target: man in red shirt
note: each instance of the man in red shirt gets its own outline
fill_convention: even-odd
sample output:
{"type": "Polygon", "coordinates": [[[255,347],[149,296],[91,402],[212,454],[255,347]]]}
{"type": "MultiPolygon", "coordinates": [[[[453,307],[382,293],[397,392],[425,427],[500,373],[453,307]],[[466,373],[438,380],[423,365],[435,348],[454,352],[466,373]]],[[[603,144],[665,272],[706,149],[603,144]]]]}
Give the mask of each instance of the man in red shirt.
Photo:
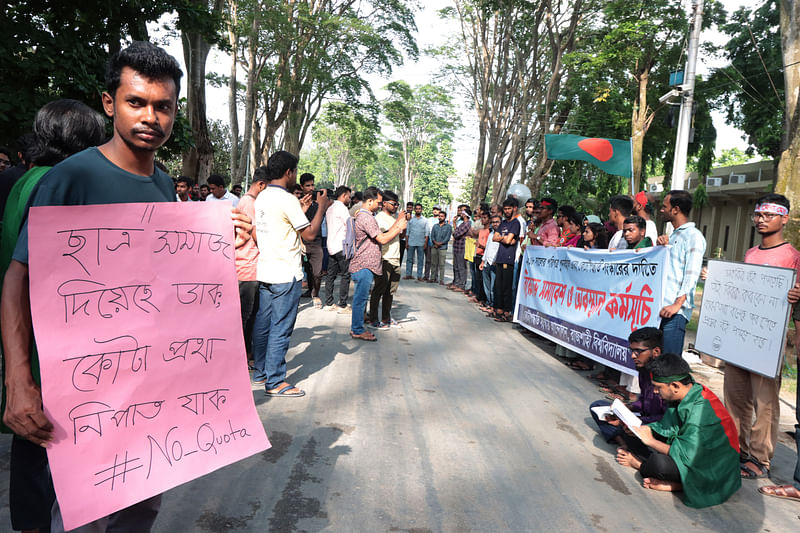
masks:
{"type": "MultiPolygon", "coordinates": [[[[772,379],[726,363],[724,375],[724,400],[737,429],[742,460],[741,471],[742,478],[751,479],[768,477],[770,464],[774,451],[778,433],[780,410],[779,398],[780,376],[772,379]]],[[[784,240],[783,231],[789,219],[789,200],[782,195],[771,193],[757,199],[752,219],[757,231],[762,237],[761,245],[748,250],[745,255],[745,263],[791,268],[797,272],[800,281],[800,253],[784,240]]],[[[789,302],[794,303],[800,298],[800,289],[797,284],[788,293],[789,302]]]]}

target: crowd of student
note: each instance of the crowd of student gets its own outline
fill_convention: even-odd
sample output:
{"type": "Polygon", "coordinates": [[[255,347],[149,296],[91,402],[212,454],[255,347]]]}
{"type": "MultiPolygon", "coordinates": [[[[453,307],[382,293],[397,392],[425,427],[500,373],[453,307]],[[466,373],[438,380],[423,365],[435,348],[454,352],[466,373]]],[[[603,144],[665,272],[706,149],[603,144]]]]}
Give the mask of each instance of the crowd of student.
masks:
{"type": "MultiPolygon", "coordinates": [[[[672,224],[671,234],[658,236],[654,220],[655,198],[643,192],[632,198],[621,194],[610,199],[606,222],[595,215],[585,215],[550,198],[526,200],[523,215],[517,199],[509,196],[499,205],[480,204],[474,215],[468,205],[460,205],[449,222],[445,211],[434,207],[431,217],[424,217],[422,204],[407,203],[406,212],[400,211],[396,194],[371,188],[351,201],[349,214],[344,214],[352,191],[340,187],[335,194],[342,216],[337,222],[326,216],[328,231],[325,247],[331,256],[337,253],[350,214],[354,218],[358,246],[370,243],[376,269],[364,268],[361,262],[367,253],[357,248],[348,268],[355,282],[350,336],[373,342],[377,337],[363,327],[369,285],[375,278],[366,326],[378,330],[401,326],[391,317],[391,300],[398,286],[403,255],[406,262],[404,279],[444,285],[444,266],[448,248],[452,249],[452,282],[445,287],[463,294],[496,322],[511,322],[524,251],[527,246],[558,246],[611,251],[669,245],[663,306],[659,309],[660,327],[635,330],[629,339],[631,355],[639,371],[639,379],[611,370],[560,347],[556,350],[577,370],[600,370],[591,377],[603,383],[607,398],[593,403],[591,407],[607,406],[614,398],[622,401],[639,414],[644,424],[635,437],[613,416],[603,419],[591,411],[605,439],[619,443],[617,462],[641,471],[645,488],[682,491],[687,505],[701,507],[723,502],[741,486],[741,479],[757,479],[769,476],[778,430],[780,376],[773,380],[729,364],[725,368],[724,404],[708,388],[693,381],[688,364],[682,359],[686,326],[693,311],[697,283],[704,274],[702,266],[706,244],[704,236],[689,219],[693,200],[686,191],[674,190],[665,194],[658,208],[663,221],[672,224]],[[379,315],[376,303],[382,297],[384,304],[379,315]]],[[[747,252],[745,262],[791,268],[800,274],[800,255],[783,237],[783,229],[788,220],[789,201],[779,194],[766,194],[757,200],[752,220],[763,241],[747,252]]],[[[788,485],[760,487],[762,494],[798,499],[797,487],[788,485]]],[[[345,309],[347,279],[340,284],[339,312],[345,309]]],[[[800,298],[797,285],[786,293],[791,304],[800,298]]],[[[324,308],[334,308],[331,283],[324,308]]],[[[297,192],[302,198],[312,187],[297,192]]],[[[309,281],[317,274],[308,272],[309,281]]]]}
{"type": "MultiPolygon", "coordinates": [[[[273,397],[300,397],[306,393],[286,381],[286,355],[297,316],[304,278],[315,308],[351,315],[350,336],[358,340],[376,342],[375,331],[402,326],[392,316],[392,301],[401,280],[401,262],[406,258],[405,280],[419,282],[444,285],[446,259],[452,249],[453,281],[445,287],[462,294],[496,323],[511,321],[523,254],[527,246],[559,246],[614,250],[670,244],[660,327],[635,330],[629,339],[631,355],[640,371],[636,381],[601,368],[600,379],[644,420],[635,437],[613,417],[594,415],[604,438],[619,443],[618,463],[640,470],[648,488],[683,491],[686,504],[698,507],[724,502],[741,484],[740,479],[768,477],[777,437],[780,379],[770,379],[727,364],[725,371],[724,406],[711,391],[695,382],[682,355],[685,329],[694,307],[694,290],[700,277],[706,240],[689,219],[693,201],[686,191],[669,191],[658,206],[663,221],[673,226],[672,234],[658,236],[653,219],[655,200],[644,193],[611,197],[606,222],[548,198],[528,199],[522,207],[514,196],[497,205],[461,206],[449,222],[447,211],[436,209],[426,218],[421,204],[409,204],[402,211],[397,194],[372,187],[355,193],[343,185],[332,191],[316,190],[312,174],[298,175],[298,157],[279,151],[255,171],[248,191],[226,191],[224,177],[213,175],[203,187],[182,176],[174,182],[155,166],[154,152],[168,139],[175,117],[181,74],[177,61],[149,43],[134,43],[113,56],[102,104],[114,122],[113,137],[106,141],[103,120],[84,103],[62,99],[43,106],[35,118],[33,135],[19,146],[19,164],[0,173],[4,209],[0,258],[4,275],[2,310],[6,406],[3,419],[13,433],[10,488],[12,521],[15,529],[50,528],[64,530],[42,447],[53,440],[53,425],[43,414],[35,350],[31,350],[32,329],[28,280],[28,236],[25,218],[29,206],[182,201],[231,201],[236,238],[236,263],[246,347],[252,357],[253,381],[273,397]],[[355,289],[348,306],[350,281],[355,289]]],[[[791,205],[782,195],[768,194],[757,200],[752,220],[763,242],[746,253],[745,262],[800,269],[800,254],[782,238],[791,205]]],[[[149,530],[158,512],[161,496],[155,496],[94,523],[83,530],[149,530]]],[[[762,493],[800,501],[800,461],[795,476],[796,485],[760,487],[762,493]]],[[[591,361],[563,351],[573,368],[591,369],[591,361]]],[[[11,153],[0,150],[3,169],[10,166],[11,153]]],[[[797,285],[786,294],[792,304],[800,298],[797,285]]]]}

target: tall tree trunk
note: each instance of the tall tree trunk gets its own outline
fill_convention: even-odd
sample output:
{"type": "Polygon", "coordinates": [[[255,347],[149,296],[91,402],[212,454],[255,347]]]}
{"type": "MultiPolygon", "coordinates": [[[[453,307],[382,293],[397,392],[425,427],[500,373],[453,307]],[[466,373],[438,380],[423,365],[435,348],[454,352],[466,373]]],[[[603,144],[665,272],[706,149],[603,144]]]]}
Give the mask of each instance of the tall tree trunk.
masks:
{"type": "Polygon", "coordinates": [[[650,123],[652,113],[648,107],[647,102],[647,87],[649,80],[649,68],[644,68],[638,73],[637,80],[637,94],[633,108],[631,124],[633,179],[633,190],[630,194],[635,194],[639,191],[642,173],[643,147],[644,138],[650,123]]]}
{"type": "MultiPolygon", "coordinates": [[[[257,56],[260,20],[260,10],[255,8],[248,38],[248,55],[247,59],[248,75],[246,87],[245,102],[244,130],[242,138],[242,148],[237,169],[237,174],[234,178],[238,183],[242,182],[248,166],[248,157],[251,164],[255,163],[256,155],[260,143],[254,139],[256,135],[255,131],[258,126],[256,119],[257,96],[256,85],[260,71],[257,65],[258,61],[257,56]]],[[[251,170],[256,169],[252,166],[251,170]]]]}
{"type": "MultiPolygon", "coordinates": [[[[205,92],[206,62],[211,46],[200,31],[190,31],[181,32],[185,64],[187,69],[187,113],[195,145],[184,154],[182,168],[183,174],[192,178],[198,183],[205,183],[211,171],[213,164],[214,149],[210,141],[206,113],[206,97],[205,92]]],[[[223,0],[215,0],[210,7],[213,12],[217,12],[222,9],[223,0]]],[[[210,5],[204,0],[197,0],[193,3],[199,9],[208,9],[210,5]]]]}
{"type": "Polygon", "coordinates": [[[797,248],[800,247],[800,184],[797,178],[800,173],[800,136],[797,131],[800,126],[800,107],[798,103],[800,96],[800,38],[800,0],[781,0],[780,5],[780,20],[785,86],[785,104],[783,149],[778,166],[778,174],[775,192],[785,195],[791,202],[790,220],[784,233],[785,237],[797,248]]]}
{"type": "Polygon", "coordinates": [[[242,184],[242,175],[239,171],[239,140],[237,75],[239,55],[238,39],[236,33],[236,27],[238,23],[237,0],[228,0],[230,11],[230,18],[228,21],[228,33],[229,45],[231,49],[231,62],[228,103],[229,109],[229,122],[231,142],[230,162],[230,166],[232,185],[238,184],[242,184]]]}

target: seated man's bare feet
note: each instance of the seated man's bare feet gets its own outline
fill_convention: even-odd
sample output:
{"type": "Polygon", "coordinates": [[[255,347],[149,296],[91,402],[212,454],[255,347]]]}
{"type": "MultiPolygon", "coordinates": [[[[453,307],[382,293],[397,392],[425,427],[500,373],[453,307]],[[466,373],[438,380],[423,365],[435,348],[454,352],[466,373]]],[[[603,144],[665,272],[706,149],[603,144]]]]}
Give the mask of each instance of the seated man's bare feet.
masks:
{"type": "Polygon", "coordinates": [[[677,492],[682,491],[682,484],[678,482],[660,480],[655,478],[644,478],[643,482],[643,486],[649,489],[668,492],[677,492]]]}
{"type": "Polygon", "coordinates": [[[616,461],[621,465],[630,467],[636,470],[638,470],[642,462],[633,454],[626,449],[622,448],[617,449],[616,461]]]}

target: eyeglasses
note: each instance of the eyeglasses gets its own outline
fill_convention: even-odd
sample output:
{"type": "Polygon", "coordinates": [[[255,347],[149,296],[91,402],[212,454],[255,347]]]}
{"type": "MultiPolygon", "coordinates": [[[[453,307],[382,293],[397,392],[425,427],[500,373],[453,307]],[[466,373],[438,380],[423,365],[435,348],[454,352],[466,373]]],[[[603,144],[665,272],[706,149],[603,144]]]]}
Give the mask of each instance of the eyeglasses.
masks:
{"type": "Polygon", "coordinates": [[[771,213],[757,212],[752,215],[752,221],[757,222],[763,219],[763,220],[768,222],[773,220],[773,219],[782,215],[775,213],[771,213]]]}
{"type": "Polygon", "coordinates": [[[652,350],[652,348],[639,349],[635,349],[631,348],[630,350],[631,354],[637,356],[648,351],[652,350]]]}

